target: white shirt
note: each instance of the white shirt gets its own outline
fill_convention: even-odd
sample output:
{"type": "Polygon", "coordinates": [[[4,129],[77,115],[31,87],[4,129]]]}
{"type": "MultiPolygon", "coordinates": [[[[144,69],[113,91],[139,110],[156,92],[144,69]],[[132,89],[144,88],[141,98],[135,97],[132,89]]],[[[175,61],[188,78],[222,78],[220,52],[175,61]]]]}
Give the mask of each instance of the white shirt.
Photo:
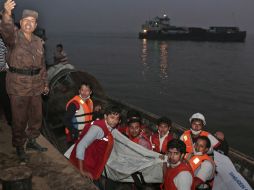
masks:
{"type": "Polygon", "coordinates": [[[200,178],[202,181],[207,182],[205,181],[210,180],[214,177],[215,171],[215,167],[210,161],[206,160],[204,161],[203,161],[199,168],[197,168],[196,172],[195,170],[194,176],[200,178]]]}
{"type": "Polygon", "coordinates": [[[160,148],[160,152],[162,149],[163,142],[168,135],[169,134],[169,130],[162,138],[159,133],[160,148]]]}
{"type": "MultiPolygon", "coordinates": [[[[104,137],[104,133],[100,126],[94,125],[92,125],[85,135],[84,136],[80,141],[77,146],[76,153],[76,157],[80,160],[84,160],[85,152],[86,148],[91,144],[97,139],[102,139],[104,137]]],[[[110,132],[111,130],[112,132],[112,128],[111,127],[107,125],[107,122],[106,124],[108,128],[110,132]]]]}
{"type": "Polygon", "coordinates": [[[193,180],[191,173],[188,171],[183,171],[181,172],[175,177],[173,181],[174,181],[175,187],[176,185],[177,190],[191,190],[191,188],[193,180]]]}

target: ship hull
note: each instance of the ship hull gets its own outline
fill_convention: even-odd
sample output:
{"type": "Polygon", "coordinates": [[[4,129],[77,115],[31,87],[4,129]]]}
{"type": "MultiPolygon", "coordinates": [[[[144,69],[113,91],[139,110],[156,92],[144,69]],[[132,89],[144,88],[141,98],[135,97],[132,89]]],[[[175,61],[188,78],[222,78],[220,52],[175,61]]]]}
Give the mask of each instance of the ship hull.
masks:
{"type": "Polygon", "coordinates": [[[204,41],[223,42],[244,42],[246,38],[246,31],[240,31],[236,33],[230,33],[222,32],[218,33],[210,32],[204,30],[200,30],[198,31],[193,31],[186,33],[164,33],[160,31],[149,31],[145,33],[141,32],[139,34],[139,39],[159,40],[169,40],[188,41],[204,41]]]}

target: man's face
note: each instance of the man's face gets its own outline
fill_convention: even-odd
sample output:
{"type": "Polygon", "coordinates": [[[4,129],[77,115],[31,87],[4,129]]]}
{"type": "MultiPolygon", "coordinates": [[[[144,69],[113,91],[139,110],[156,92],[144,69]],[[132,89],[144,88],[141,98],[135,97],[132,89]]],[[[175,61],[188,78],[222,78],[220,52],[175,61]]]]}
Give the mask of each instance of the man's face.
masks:
{"type": "Polygon", "coordinates": [[[79,91],[79,95],[80,94],[82,98],[86,98],[90,96],[92,92],[89,86],[83,85],[82,85],[79,91]]]}
{"type": "Polygon", "coordinates": [[[36,19],[33,17],[26,17],[20,20],[20,22],[21,30],[25,33],[31,34],[36,29],[37,25],[36,19]]]}
{"type": "Polygon", "coordinates": [[[158,130],[161,137],[165,136],[166,134],[170,129],[171,128],[168,124],[164,123],[160,123],[158,126],[158,130]]]}
{"type": "Polygon", "coordinates": [[[141,131],[141,124],[138,122],[132,122],[134,123],[130,123],[128,127],[129,127],[129,135],[133,138],[137,137],[140,133],[141,131]]]}
{"type": "Polygon", "coordinates": [[[203,154],[207,153],[208,149],[206,146],[207,146],[207,144],[205,140],[200,139],[199,138],[195,144],[195,151],[198,152],[202,152],[203,154]]]}
{"type": "Polygon", "coordinates": [[[170,164],[175,164],[179,162],[182,158],[183,157],[183,153],[182,155],[176,148],[171,148],[168,150],[167,157],[168,155],[168,160],[170,164]]]}
{"type": "Polygon", "coordinates": [[[120,114],[118,113],[114,113],[116,114],[112,114],[106,115],[105,113],[104,118],[106,122],[111,128],[115,128],[118,124],[120,121],[120,114]]]}
{"type": "Polygon", "coordinates": [[[203,124],[201,120],[193,120],[191,124],[191,128],[195,131],[199,131],[203,129],[203,124]]]}
{"type": "Polygon", "coordinates": [[[62,50],[62,47],[57,46],[59,47],[56,48],[57,52],[62,52],[63,48],[62,50]]]}

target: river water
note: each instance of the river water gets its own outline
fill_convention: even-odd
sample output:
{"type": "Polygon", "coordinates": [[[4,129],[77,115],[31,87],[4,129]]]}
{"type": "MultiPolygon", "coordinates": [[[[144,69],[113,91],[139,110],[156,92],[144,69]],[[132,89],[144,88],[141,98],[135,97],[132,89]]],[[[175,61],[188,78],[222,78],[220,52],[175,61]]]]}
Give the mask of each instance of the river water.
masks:
{"type": "Polygon", "coordinates": [[[139,40],[136,34],[97,34],[85,33],[85,34],[57,35],[49,35],[47,43],[47,55],[51,62],[53,53],[54,47],[59,42],[63,44],[71,63],[77,67],[90,73],[96,77],[102,85],[108,95],[137,106],[156,114],[161,115],[166,115],[174,121],[188,128],[189,124],[188,120],[191,115],[196,112],[200,112],[205,115],[207,123],[206,130],[213,133],[218,130],[223,131],[231,147],[235,148],[249,155],[254,156],[253,126],[254,122],[253,110],[254,100],[254,35],[248,35],[245,43],[190,42],[190,41],[181,42],[177,41],[155,41],[139,40]]]}

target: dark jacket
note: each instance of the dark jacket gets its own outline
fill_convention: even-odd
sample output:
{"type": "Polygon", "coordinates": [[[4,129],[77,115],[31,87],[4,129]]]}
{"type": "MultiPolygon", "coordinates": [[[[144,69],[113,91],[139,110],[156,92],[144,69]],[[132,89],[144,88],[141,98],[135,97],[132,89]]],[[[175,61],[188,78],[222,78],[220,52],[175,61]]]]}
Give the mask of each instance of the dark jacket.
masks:
{"type": "Polygon", "coordinates": [[[44,54],[43,41],[38,37],[32,34],[31,41],[28,41],[25,37],[22,31],[18,29],[14,26],[13,20],[8,18],[4,14],[1,24],[1,30],[2,36],[8,48],[7,59],[9,66],[19,69],[31,70],[32,69],[40,69],[40,73],[32,76],[15,73],[8,71],[6,79],[6,86],[8,94],[22,96],[36,96],[42,93],[44,88],[47,84],[47,76],[45,64],[44,59],[44,54]]]}

